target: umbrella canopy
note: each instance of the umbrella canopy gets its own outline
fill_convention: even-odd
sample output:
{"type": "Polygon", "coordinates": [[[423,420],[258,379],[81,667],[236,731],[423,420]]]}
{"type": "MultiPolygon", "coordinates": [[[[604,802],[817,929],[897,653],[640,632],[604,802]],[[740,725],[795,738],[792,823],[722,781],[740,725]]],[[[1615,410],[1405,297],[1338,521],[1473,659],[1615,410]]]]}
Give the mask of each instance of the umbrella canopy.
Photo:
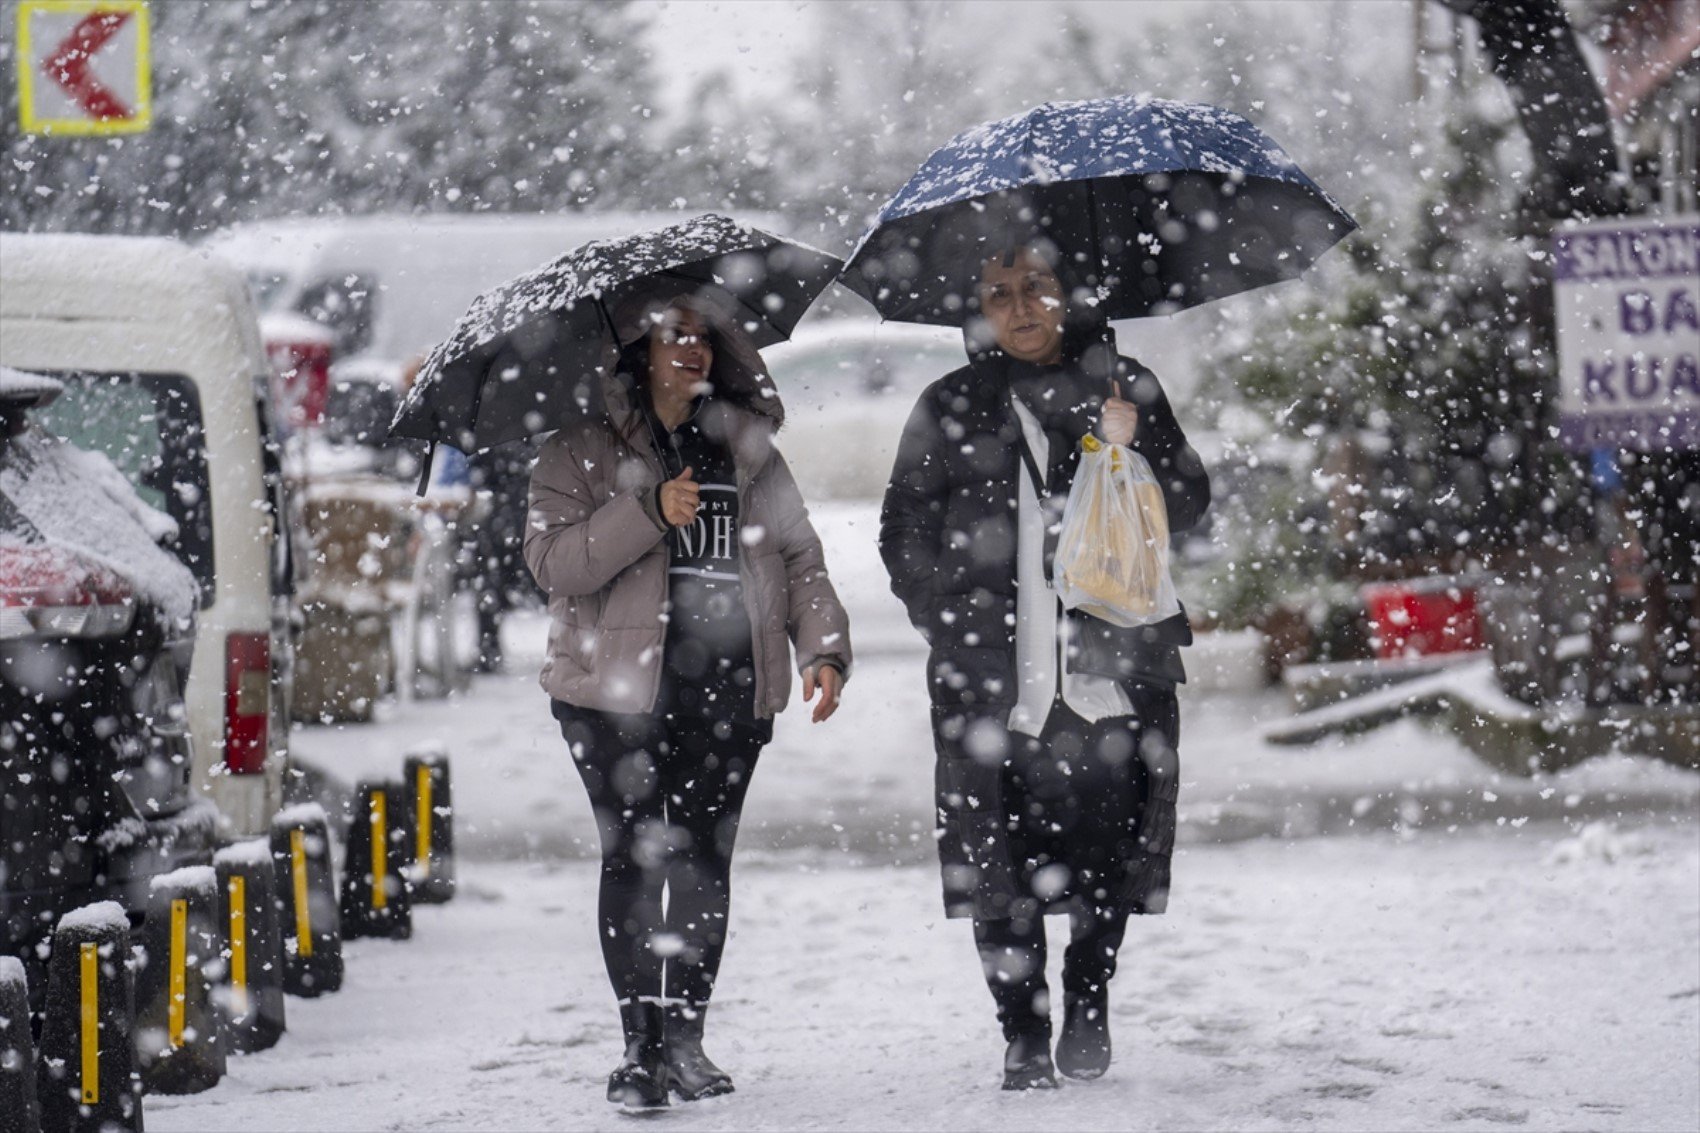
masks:
{"type": "Polygon", "coordinates": [[[678,295],[694,295],[760,347],[782,341],[843,266],[837,258],[713,213],[618,240],[592,241],[476,299],[448,337],[428,354],[391,427],[392,435],[449,443],[467,452],[556,429],[585,414],[602,412],[602,382],[615,366],[620,346],[638,334],[628,313],[647,301],[663,302],[678,295]]]}
{"type": "Polygon", "coordinates": [[[1356,226],[1354,221],[1268,137],[1238,114],[1205,105],[1123,95],[1099,100],[1051,103],[964,132],[935,152],[886,205],[847,261],[842,281],[873,303],[885,319],[961,326],[972,310],[968,301],[984,258],[1016,239],[1045,236],[1062,249],[1069,272],[1093,289],[1107,319],[1167,313],[1296,276],[1356,226]]]}

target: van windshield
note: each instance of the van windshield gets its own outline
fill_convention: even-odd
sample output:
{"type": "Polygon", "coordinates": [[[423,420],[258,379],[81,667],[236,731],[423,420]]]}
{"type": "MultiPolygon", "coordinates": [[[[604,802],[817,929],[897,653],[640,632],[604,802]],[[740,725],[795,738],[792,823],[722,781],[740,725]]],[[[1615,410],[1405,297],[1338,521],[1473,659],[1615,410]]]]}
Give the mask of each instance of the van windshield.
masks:
{"type": "Polygon", "coordinates": [[[173,551],[192,571],[200,585],[202,608],[212,604],[215,582],[210,490],[201,406],[195,385],[183,375],[147,373],[71,373],[53,374],[66,384],[64,393],[50,405],[31,414],[34,422],[79,448],[104,454],[125,475],[145,502],[172,517],[180,531],[173,551]]]}

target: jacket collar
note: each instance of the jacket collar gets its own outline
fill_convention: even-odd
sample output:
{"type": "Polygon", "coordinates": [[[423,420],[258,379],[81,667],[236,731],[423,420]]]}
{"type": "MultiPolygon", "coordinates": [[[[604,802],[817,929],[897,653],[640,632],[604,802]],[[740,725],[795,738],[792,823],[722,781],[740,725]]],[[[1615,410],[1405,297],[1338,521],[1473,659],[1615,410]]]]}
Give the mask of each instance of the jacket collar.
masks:
{"type": "MultiPolygon", "coordinates": [[[[774,419],[711,396],[704,401],[692,418],[705,434],[727,446],[731,453],[740,480],[746,480],[761,471],[773,454],[773,438],[778,426],[774,419]]],[[[622,436],[648,437],[633,388],[622,380],[605,385],[605,396],[610,422],[622,436]]],[[[645,444],[640,447],[647,451],[652,446],[645,444]]]]}

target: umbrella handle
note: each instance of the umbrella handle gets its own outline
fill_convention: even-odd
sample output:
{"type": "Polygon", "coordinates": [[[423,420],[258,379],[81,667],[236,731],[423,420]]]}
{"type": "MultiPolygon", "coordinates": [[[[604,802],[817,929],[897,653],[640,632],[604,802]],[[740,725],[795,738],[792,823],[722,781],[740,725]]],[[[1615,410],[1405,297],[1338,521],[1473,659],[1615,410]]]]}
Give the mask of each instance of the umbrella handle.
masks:
{"type": "MultiPolygon", "coordinates": [[[[1091,242],[1098,261],[1097,296],[1101,304],[1106,304],[1109,297],[1109,262],[1100,236],[1095,189],[1092,179],[1085,181],[1086,193],[1086,203],[1091,242]]],[[[1111,396],[1120,397],[1116,379],[1116,360],[1118,356],[1115,332],[1106,316],[1103,323],[1102,343],[1106,353],[1105,376],[1110,388],[1111,396]]]]}
{"type": "Polygon", "coordinates": [[[433,440],[427,442],[423,455],[420,476],[416,491],[416,496],[422,498],[426,496],[429,487],[435,450],[437,446],[437,442],[433,440]]]}

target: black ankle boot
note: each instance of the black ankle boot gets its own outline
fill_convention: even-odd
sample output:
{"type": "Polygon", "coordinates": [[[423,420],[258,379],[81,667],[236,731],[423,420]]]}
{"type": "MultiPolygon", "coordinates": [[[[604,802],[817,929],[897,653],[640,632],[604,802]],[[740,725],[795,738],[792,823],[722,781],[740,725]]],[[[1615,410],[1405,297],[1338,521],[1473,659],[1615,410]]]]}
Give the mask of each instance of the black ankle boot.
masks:
{"type": "Polygon", "coordinates": [[[1055,1060],[1057,1068],[1064,1076],[1086,1080],[1098,1078],[1106,1072],[1111,1062],[1111,1041],[1108,1022],[1108,998],[1106,990],[1081,995],[1071,992],[1065,993],[1065,1015],[1062,1030],[1056,1045],[1055,1060]]]}
{"type": "Polygon", "coordinates": [[[669,1004],[665,1010],[665,1058],[672,1088],[685,1102],[732,1093],[735,1089],[731,1078],[708,1058],[702,1048],[702,1042],[707,1004],[692,1006],[669,1004]]]}
{"type": "Polygon", "coordinates": [[[620,1011],[626,1042],[625,1056],[609,1077],[607,1095],[608,1101],[630,1108],[651,1108],[668,1106],[668,1071],[664,1054],[664,1027],[663,1014],[659,1003],[641,1002],[621,1002],[620,1011]]]}
{"type": "Polygon", "coordinates": [[[1003,1089],[1013,1091],[1056,1088],[1057,1084],[1050,1048],[1050,1035],[1048,1030],[1017,1033],[1010,1037],[1005,1056],[1003,1089]]]}

